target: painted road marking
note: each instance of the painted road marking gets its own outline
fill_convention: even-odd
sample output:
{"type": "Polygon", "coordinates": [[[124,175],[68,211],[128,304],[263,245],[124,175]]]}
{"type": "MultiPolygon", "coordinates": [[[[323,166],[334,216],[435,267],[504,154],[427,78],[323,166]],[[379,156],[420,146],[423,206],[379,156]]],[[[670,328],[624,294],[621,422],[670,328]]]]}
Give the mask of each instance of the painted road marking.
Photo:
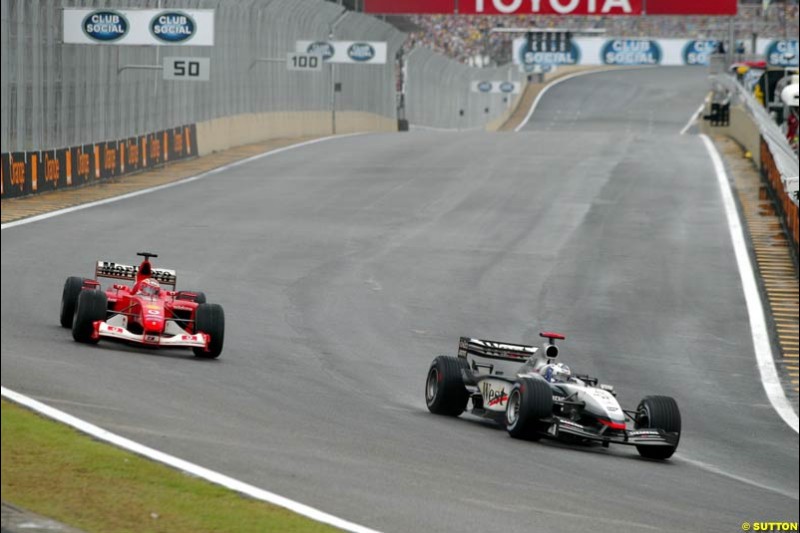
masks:
{"type": "Polygon", "coordinates": [[[765,318],[764,309],[748,250],[744,232],[733,195],[733,185],[729,179],[720,155],[710,138],[704,134],[700,136],[706,148],[714,168],[725,211],[735,255],[740,275],[750,322],[751,332],[757,362],[763,386],[772,406],[782,419],[796,432],[800,432],[800,421],[787,397],[777,371],[765,318]]]}
{"type": "Polygon", "coordinates": [[[95,438],[112,444],[153,460],[204,479],[213,483],[252,497],[290,510],[294,512],[320,522],[326,523],[338,528],[355,533],[377,533],[376,531],[334,516],[314,508],[248,484],[211,470],[156,450],[115,434],[26,396],[2,387],[0,393],[7,399],[31,409],[49,418],[59,421],[95,438]]]}

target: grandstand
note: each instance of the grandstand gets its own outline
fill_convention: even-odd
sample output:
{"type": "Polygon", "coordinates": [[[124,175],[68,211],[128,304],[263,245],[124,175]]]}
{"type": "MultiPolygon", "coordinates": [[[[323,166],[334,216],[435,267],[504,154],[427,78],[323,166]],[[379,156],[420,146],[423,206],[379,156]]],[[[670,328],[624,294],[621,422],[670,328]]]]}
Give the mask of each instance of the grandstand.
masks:
{"type": "MultiPolygon", "coordinates": [[[[415,15],[406,18],[419,29],[410,33],[405,48],[409,50],[419,46],[431,49],[464,63],[478,66],[501,65],[510,61],[510,47],[506,44],[514,36],[490,32],[493,28],[508,27],[564,28],[577,30],[586,29],[603,29],[609,37],[689,38],[706,39],[727,38],[729,29],[728,17],[676,16],[610,17],[590,16],[583,17],[517,16],[415,15]]],[[[765,11],[762,3],[740,3],[739,13],[733,21],[736,39],[749,40],[754,37],[798,39],[798,2],[793,0],[771,3],[765,11]]]]}

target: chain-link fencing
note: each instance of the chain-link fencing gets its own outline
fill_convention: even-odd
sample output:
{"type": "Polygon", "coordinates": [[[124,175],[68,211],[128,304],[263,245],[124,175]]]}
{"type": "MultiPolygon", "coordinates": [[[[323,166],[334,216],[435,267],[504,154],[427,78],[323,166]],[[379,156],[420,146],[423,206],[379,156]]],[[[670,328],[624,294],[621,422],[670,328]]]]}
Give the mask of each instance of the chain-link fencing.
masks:
{"type": "MultiPolygon", "coordinates": [[[[362,112],[392,120],[397,119],[398,70],[395,59],[407,35],[377,18],[345,11],[335,3],[311,0],[0,0],[2,64],[0,70],[0,143],[3,153],[47,150],[127,138],[209,120],[245,114],[312,112],[362,112]],[[215,46],[122,46],[71,44],[63,43],[62,12],[64,8],[133,9],[215,9],[215,46]],[[298,40],[324,41],[331,40],[387,41],[387,64],[383,65],[329,64],[320,72],[287,71],[285,59],[298,40]],[[125,68],[132,65],[156,67],[169,56],[210,57],[211,75],[207,83],[163,80],[161,71],[125,68]],[[342,90],[333,94],[334,78],[342,90]]],[[[471,80],[519,80],[521,76],[514,68],[474,69],[420,48],[406,56],[407,87],[406,114],[412,124],[449,129],[480,127],[503,114],[515,95],[471,93],[471,80]]],[[[319,134],[319,122],[304,131],[302,124],[292,133],[319,134]]]]}
{"type": "Polygon", "coordinates": [[[388,41],[387,65],[336,65],[334,74],[343,87],[335,105],[342,111],[361,111],[395,118],[394,56],[405,38],[402,33],[378,19],[350,12],[345,15],[334,29],[331,24],[342,14],[342,8],[332,3],[309,0],[113,0],[0,0],[2,15],[1,123],[0,138],[3,152],[47,149],[127,137],[209,119],[247,113],[331,110],[332,67],[318,72],[290,72],[285,65],[286,53],[294,51],[296,40],[348,39],[388,41]],[[215,46],[116,46],[63,44],[61,9],[69,7],[112,8],[120,9],[153,8],[215,9],[215,46]],[[161,71],[124,69],[127,65],[159,65],[166,56],[211,57],[211,76],[209,82],[179,82],[163,80],[161,71]]]}

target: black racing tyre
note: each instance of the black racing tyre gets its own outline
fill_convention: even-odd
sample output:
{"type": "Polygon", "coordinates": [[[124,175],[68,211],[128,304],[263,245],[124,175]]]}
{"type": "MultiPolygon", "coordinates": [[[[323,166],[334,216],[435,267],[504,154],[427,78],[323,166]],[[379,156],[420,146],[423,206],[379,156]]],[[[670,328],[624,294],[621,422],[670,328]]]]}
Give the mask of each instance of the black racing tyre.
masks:
{"type": "Polygon", "coordinates": [[[92,336],[94,329],[93,322],[105,319],[107,310],[107,297],[105,293],[99,290],[82,290],[78,297],[72,327],[72,333],[75,341],[82,343],[96,344],[100,339],[93,339],[92,336]]]}
{"type": "Polygon", "coordinates": [[[528,378],[520,378],[512,387],[507,405],[505,421],[507,430],[510,436],[514,438],[533,440],[538,440],[541,436],[540,431],[543,427],[541,419],[549,417],[553,414],[553,402],[552,391],[548,383],[540,379],[528,378]]]}
{"type": "Polygon", "coordinates": [[[72,325],[78,298],[83,286],[84,278],[71,276],[65,282],[62,294],[60,313],[60,323],[62,327],[71,329],[72,325]]]}
{"type": "MultiPolygon", "coordinates": [[[[677,403],[673,398],[665,396],[647,396],[642,399],[637,409],[637,415],[635,421],[635,429],[642,429],[651,428],[677,433],[679,440],[681,431],[681,416],[677,403]]],[[[677,448],[677,441],[675,446],[637,446],[637,450],[642,457],[662,460],[671,457],[677,448]]]]}
{"type": "Polygon", "coordinates": [[[426,381],[425,394],[427,407],[431,413],[456,417],[463,413],[469,399],[469,393],[464,384],[462,369],[469,369],[466,360],[454,357],[441,355],[435,358],[430,367],[426,381]]]}
{"type": "Polygon", "coordinates": [[[211,336],[207,352],[204,348],[193,348],[194,355],[199,358],[210,359],[217,358],[221,353],[223,348],[225,329],[225,318],[223,308],[219,304],[201,303],[197,308],[195,314],[195,333],[202,332],[211,336]]]}

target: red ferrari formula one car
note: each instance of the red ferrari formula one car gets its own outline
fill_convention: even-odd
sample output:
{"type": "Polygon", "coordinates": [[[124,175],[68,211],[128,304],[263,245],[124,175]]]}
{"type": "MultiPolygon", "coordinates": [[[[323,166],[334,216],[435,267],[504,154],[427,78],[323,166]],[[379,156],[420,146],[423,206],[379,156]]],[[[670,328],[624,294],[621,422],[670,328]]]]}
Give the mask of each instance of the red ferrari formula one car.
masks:
{"type": "Polygon", "coordinates": [[[224,311],[219,304],[206,303],[205,293],[175,290],[178,276],[174,270],[153,268],[149,260],[158,256],[148,252],[141,252],[136,254],[144,258],[139,267],[98,260],[95,271],[95,280],[72,276],[66,279],[62,295],[60,322],[63,327],[72,329],[73,339],[78,342],[94,344],[105,338],[156,348],[167,347],[191,348],[198,358],[216,358],[221,354],[224,340],[224,311]],[[103,291],[98,278],[109,278],[116,282],[103,291]],[[118,281],[134,282],[131,287],[118,281]],[[172,290],[163,289],[162,285],[170,286],[172,290]]]}

